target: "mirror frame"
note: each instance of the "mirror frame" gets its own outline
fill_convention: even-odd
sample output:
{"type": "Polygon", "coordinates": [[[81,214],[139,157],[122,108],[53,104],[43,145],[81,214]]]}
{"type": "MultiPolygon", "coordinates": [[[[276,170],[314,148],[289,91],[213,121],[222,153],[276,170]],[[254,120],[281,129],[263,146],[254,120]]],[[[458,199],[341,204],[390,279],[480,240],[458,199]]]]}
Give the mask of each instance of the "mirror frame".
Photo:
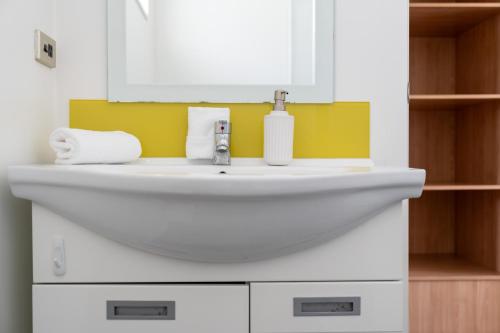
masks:
{"type": "Polygon", "coordinates": [[[335,0],[316,0],[316,24],[315,31],[316,48],[315,77],[317,82],[313,85],[290,85],[286,86],[270,85],[240,85],[236,86],[226,85],[203,86],[197,85],[150,85],[128,84],[126,80],[126,41],[125,10],[126,4],[124,0],[108,0],[108,101],[113,102],[165,102],[196,103],[200,102],[225,103],[259,103],[273,102],[274,90],[284,89],[290,92],[289,101],[293,103],[332,103],[334,99],[334,54],[335,0]]]}

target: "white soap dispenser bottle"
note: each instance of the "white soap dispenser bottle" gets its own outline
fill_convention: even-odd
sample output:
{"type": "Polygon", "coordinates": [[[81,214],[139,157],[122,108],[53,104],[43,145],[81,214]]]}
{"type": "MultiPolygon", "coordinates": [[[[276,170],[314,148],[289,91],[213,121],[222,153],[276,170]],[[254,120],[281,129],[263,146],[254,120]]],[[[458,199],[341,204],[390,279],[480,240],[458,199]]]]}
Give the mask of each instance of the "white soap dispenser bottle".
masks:
{"type": "Polygon", "coordinates": [[[289,115],[286,109],[285,102],[288,92],[281,90],[277,90],[275,93],[275,104],[274,109],[270,114],[265,116],[264,123],[264,159],[266,163],[270,165],[283,166],[288,165],[293,159],[293,145],[294,123],[294,117],[289,115]]]}

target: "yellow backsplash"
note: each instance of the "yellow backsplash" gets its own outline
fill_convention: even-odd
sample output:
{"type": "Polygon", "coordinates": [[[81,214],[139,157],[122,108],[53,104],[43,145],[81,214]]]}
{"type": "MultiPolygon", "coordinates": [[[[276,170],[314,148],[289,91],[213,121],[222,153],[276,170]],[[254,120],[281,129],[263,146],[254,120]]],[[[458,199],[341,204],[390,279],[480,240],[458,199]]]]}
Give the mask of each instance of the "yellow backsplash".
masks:
{"type": "MultiPolygon", "coordinates": [[[[109,103],[104,100],[70,100],[70,127],[94,130],[122,130],[137,136],[143,145],[143,157],[185,157],[185,141],[187,129],[187,106],[213,106],[229,107],[231,111],[232,133],[232,157],[263,157],[263,117],[271,111],[273,104],[204,104],[194,103],[190,104],[150,103],[109,103]]],[[[339,102],[331,104],[287,104],[288,113],[295,115],[294,158],[369,158],[370,134],[370,106],[368,102],[339,102]]]]}

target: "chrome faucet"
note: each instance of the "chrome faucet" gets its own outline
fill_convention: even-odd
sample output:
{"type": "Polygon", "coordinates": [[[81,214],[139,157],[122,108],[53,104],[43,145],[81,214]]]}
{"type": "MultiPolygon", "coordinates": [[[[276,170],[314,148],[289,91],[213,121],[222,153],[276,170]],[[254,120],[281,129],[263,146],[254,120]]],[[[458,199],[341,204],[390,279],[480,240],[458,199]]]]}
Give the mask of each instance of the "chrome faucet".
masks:
{"type": "Polygon", "coordinates": [[[231,161],[230,152],[230,143],[231,125],[232,124],[225,120],[220,120],[215,122],[215,148],[213,158],[213,165],[230,165],[231,161]]]}

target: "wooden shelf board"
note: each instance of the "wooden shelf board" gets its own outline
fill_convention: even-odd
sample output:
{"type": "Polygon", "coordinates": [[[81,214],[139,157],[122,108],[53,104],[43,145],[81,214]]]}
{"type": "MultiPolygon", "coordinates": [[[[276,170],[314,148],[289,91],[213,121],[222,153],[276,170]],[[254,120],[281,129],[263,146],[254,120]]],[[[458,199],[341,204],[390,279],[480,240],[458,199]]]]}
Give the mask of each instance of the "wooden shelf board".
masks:
{"type": "Polygon", "coordinates": [[[500,190],[500,184],[477,184],[455,183],[429,183],[424,186],[424,191],[496,191],[500,190]]]}
{"type": "Polygon", "coordinates": [[[437,37],[454,36],[497,14],[500,14],[500,3],[489,2],[487,3],[454,3],[449,2],[445,3],[410,3],[410,36],[415,37],[437,37]]]}
{"type": "Polygon", "coordinates": [[[451,254],[411,254],[410,261],[409,281],[445,281],[486,280],[500,280],[500,273],[494,271],[485,267],[475,264],[451,254]]]}
{"type": "Polygon", "coordinates": [[[469,106],[489,102],[500,102],[500,94],[435,94],[437,95],[410,94],[410,109],[415,110],[430,110],[434,109],[436,110],[440,109],[445,110],[453,109],[459,107],[469,106]]]}

